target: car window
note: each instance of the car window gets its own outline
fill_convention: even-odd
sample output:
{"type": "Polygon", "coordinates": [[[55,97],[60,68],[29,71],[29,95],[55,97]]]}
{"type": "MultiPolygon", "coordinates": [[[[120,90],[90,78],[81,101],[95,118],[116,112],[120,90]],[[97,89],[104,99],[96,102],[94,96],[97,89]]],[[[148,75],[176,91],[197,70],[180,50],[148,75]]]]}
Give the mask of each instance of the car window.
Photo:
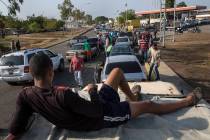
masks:
{"type": "Polygon", "coordinates": [[[36,54],[34,53],[30,54],[27,55],[28,62],[30,62],[30,59],[36,54]]]}
{"type": "Polygon", "coordinates": [[[10,66],[13,65],[11,66],[16,65],[24,65],[24,56],[22,55],[14,56],[16,55],[12,55],[10,56],[6,56],[1,58],[0,61],[0,66],[10,66]]]}
{"type": "Polygon", "coordinates": [[[50,58],[55,57],[55,54],[47,50],[45,50],[45,52],[50,58]]]}
{"type": "Polygon", "coordinates": [[[128,47],[120,47],[114,46],[116,47],[113,47],[111,51],[110,56],[121,55],[132,55],[132,52],[130,48],[128,47]]]}
{"type": "Polygon", "coordinates": [[[81,45],[76,45],[72,46],[71,50],[83,50],[83,46],[81,45]]]}
{"type": "Polygon", "coordinates": [[[107,64],[105,72],[106,75],[108,75],[114,68],[118,68],[123,69],[121,70],[125,73],[138,73],[142,72],[141,68],[137,62],[133,61],[128,61],[130,62],[123,62],[111,63],[107,64]]]}
{"type": "Polygon", "coordinates": [[[128,42],[128,38],[119,38],[118,37],[117,42],[128,42]]]}

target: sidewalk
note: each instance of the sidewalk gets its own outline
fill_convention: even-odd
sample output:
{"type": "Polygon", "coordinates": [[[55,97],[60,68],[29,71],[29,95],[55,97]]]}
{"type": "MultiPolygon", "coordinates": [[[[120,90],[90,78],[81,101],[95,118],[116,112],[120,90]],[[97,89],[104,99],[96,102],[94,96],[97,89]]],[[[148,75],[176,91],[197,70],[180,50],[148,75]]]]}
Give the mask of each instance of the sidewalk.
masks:
{"type": "Polygon", "coordinates": [[[174,72],[166,63],[162,61],[159,68],[160,75],[161,81],[168,82],[169,82],[175,85],[180,92],[183,91],[184,94],[186,94],[192,90],[192,87],[189,85],[174,72]]]}

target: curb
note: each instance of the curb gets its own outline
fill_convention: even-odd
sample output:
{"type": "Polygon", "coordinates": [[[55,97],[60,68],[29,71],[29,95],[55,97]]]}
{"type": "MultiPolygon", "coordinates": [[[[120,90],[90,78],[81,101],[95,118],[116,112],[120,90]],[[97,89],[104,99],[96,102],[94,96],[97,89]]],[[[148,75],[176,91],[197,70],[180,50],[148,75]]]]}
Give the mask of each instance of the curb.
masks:
{"type": "Polygon", "coordinates": [[[94,28],[90,28],[81,33],[74,35],[71,37],[66,39],[54,44],[50,45],[46,47],[43,48],[50,48],[55,46],[56,45],[62,44],[63,43],[77,36],[80,36],[92,30],[94,28]]]}

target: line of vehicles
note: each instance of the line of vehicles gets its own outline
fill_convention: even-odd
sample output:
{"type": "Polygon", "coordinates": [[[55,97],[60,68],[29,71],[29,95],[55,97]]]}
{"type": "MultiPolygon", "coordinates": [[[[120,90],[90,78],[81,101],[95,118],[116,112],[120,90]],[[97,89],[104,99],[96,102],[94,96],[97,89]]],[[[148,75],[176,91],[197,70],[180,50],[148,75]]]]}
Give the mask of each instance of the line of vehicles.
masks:
{"type": "MultiPolygon", "coordinates": [[[[70,62],[72,57],[74,56],[75,52],[78,52],[79,56],[85,60],[87,60],[87,55],[83,47],[85,41],[87,40],[91,48],[92,57],[97,57],[100,53],[104,53],[104,48],[98,48],[98,38],[96,37],[77,36],[69,41],[70,48],[66,53],[65,57],[61,54],[57,54],[47,49],[39,49],[41,48],[23,50],[11,53],[4,55],[0,58],[0,80],[4,81],[11,85],[15,85],[16,83],[23,82],[30,82],[34,80],[29,72],[29,62],[32,57],[36,54],[40,53],[44,53],[48,55],[51,59],[53,63],[53,69],[62,72],[65,68],[65,59],[70,62]]],[[[124,32],[112,31],[113,33],[112,37],[114,38],[115,45],[113,46],[109,56],[104,59],[103,65],[103,69],[96,67],[94,77],[95,82],[103,82],[107,77],[112,69],[116,67],[121,68],[125,72],[125,76],[128,81],[139,81],[146,80],[145,70],[144,66],[140,64],[140,62],[138,58],[138,54],[135,54],[134,50],[135,42],[133,34],[129,32],[124,32]]],[[[105,37],[109,32],[107,30],[101,35],[105,37]]],[[[103,39],[103,47],[106,39],[103,39]]]]}

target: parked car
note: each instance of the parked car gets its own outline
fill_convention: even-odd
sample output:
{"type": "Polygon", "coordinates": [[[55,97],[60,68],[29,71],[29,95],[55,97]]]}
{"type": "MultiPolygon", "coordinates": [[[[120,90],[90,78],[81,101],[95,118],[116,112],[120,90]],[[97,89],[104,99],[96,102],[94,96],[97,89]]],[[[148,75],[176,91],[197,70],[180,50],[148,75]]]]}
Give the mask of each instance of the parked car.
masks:
{"type": "Polygon", "coordinates": [[[62,55],[54,53],[47,49],[27,49],[29,50],[25,50],[12,53],[4,55],[0,58],[0,80],[7,82],[7,83],[12,85],[18,82],[26,82],[34,80],[29,72],[29,62],[32,57],[36,54],[41,53],[47,54],[50,58],[52,61],[54,70],[63,71],[65,67],[64,63],[64,59],[62,55]]]}
{"type": "Polygon", "coordinates": [[[92,38],[88,38],[87,40],[91,48],[91,49],[93,56],[96,56],[99,52],[99,50],[97,48],[98,42],[98,38],[96,37],[90,37],[92,38]]]}
{"type": "Polygon", "coordinates": [[[107,57],[105,62],[103,70],[99,73],[101,73],[101,75],[97,75],[98,70],[96,68],[95,72],[97,72],[94,74],[95,78],[94,76],[95,81],[99,83],[100,82],[104,82],[107,78],[111,71],[115,68],[121,68],[124,73],[126,80],[130,82],[144,81],[146,80],[145,69],[139,62],[135,55],[116,55],[118,56],[113,56],[107,57]]]}
{"type": "Polygon", "coordinates": [[[115,44],[115,46],[113,46],[109,56],[124,55],[134,55],[134,53],[132,49],[131,48],[130,44],[126,42],[123,42],[115,44]]]}
{"type": "Polygon", "coordinates": [[[83,58],[85,60],[86,59],[86,55],[85,51],[83,47],[84,43],[78,43],[71,46],[73,47],[69,48],[71,49],[66,52],[66,60],[68,60],[70,62],[76,51],[77,52],[78,52],[79,57],[83,58]]]}
{"type": "Polygon", "coordinates": [[[125,36],[121,37],[119,37],[116,39],[116,43],[114,44],[125,42],[123,43],[127,43],[131,45],[132,47],[133,43],[130,41],[129,37],[125,36]]]}
{"type": "Polygon", "coordinates": [[[208,19],[203,19],[198,21],[199,25],[209,25],[210,24],[210,20],[208,19]]]}

